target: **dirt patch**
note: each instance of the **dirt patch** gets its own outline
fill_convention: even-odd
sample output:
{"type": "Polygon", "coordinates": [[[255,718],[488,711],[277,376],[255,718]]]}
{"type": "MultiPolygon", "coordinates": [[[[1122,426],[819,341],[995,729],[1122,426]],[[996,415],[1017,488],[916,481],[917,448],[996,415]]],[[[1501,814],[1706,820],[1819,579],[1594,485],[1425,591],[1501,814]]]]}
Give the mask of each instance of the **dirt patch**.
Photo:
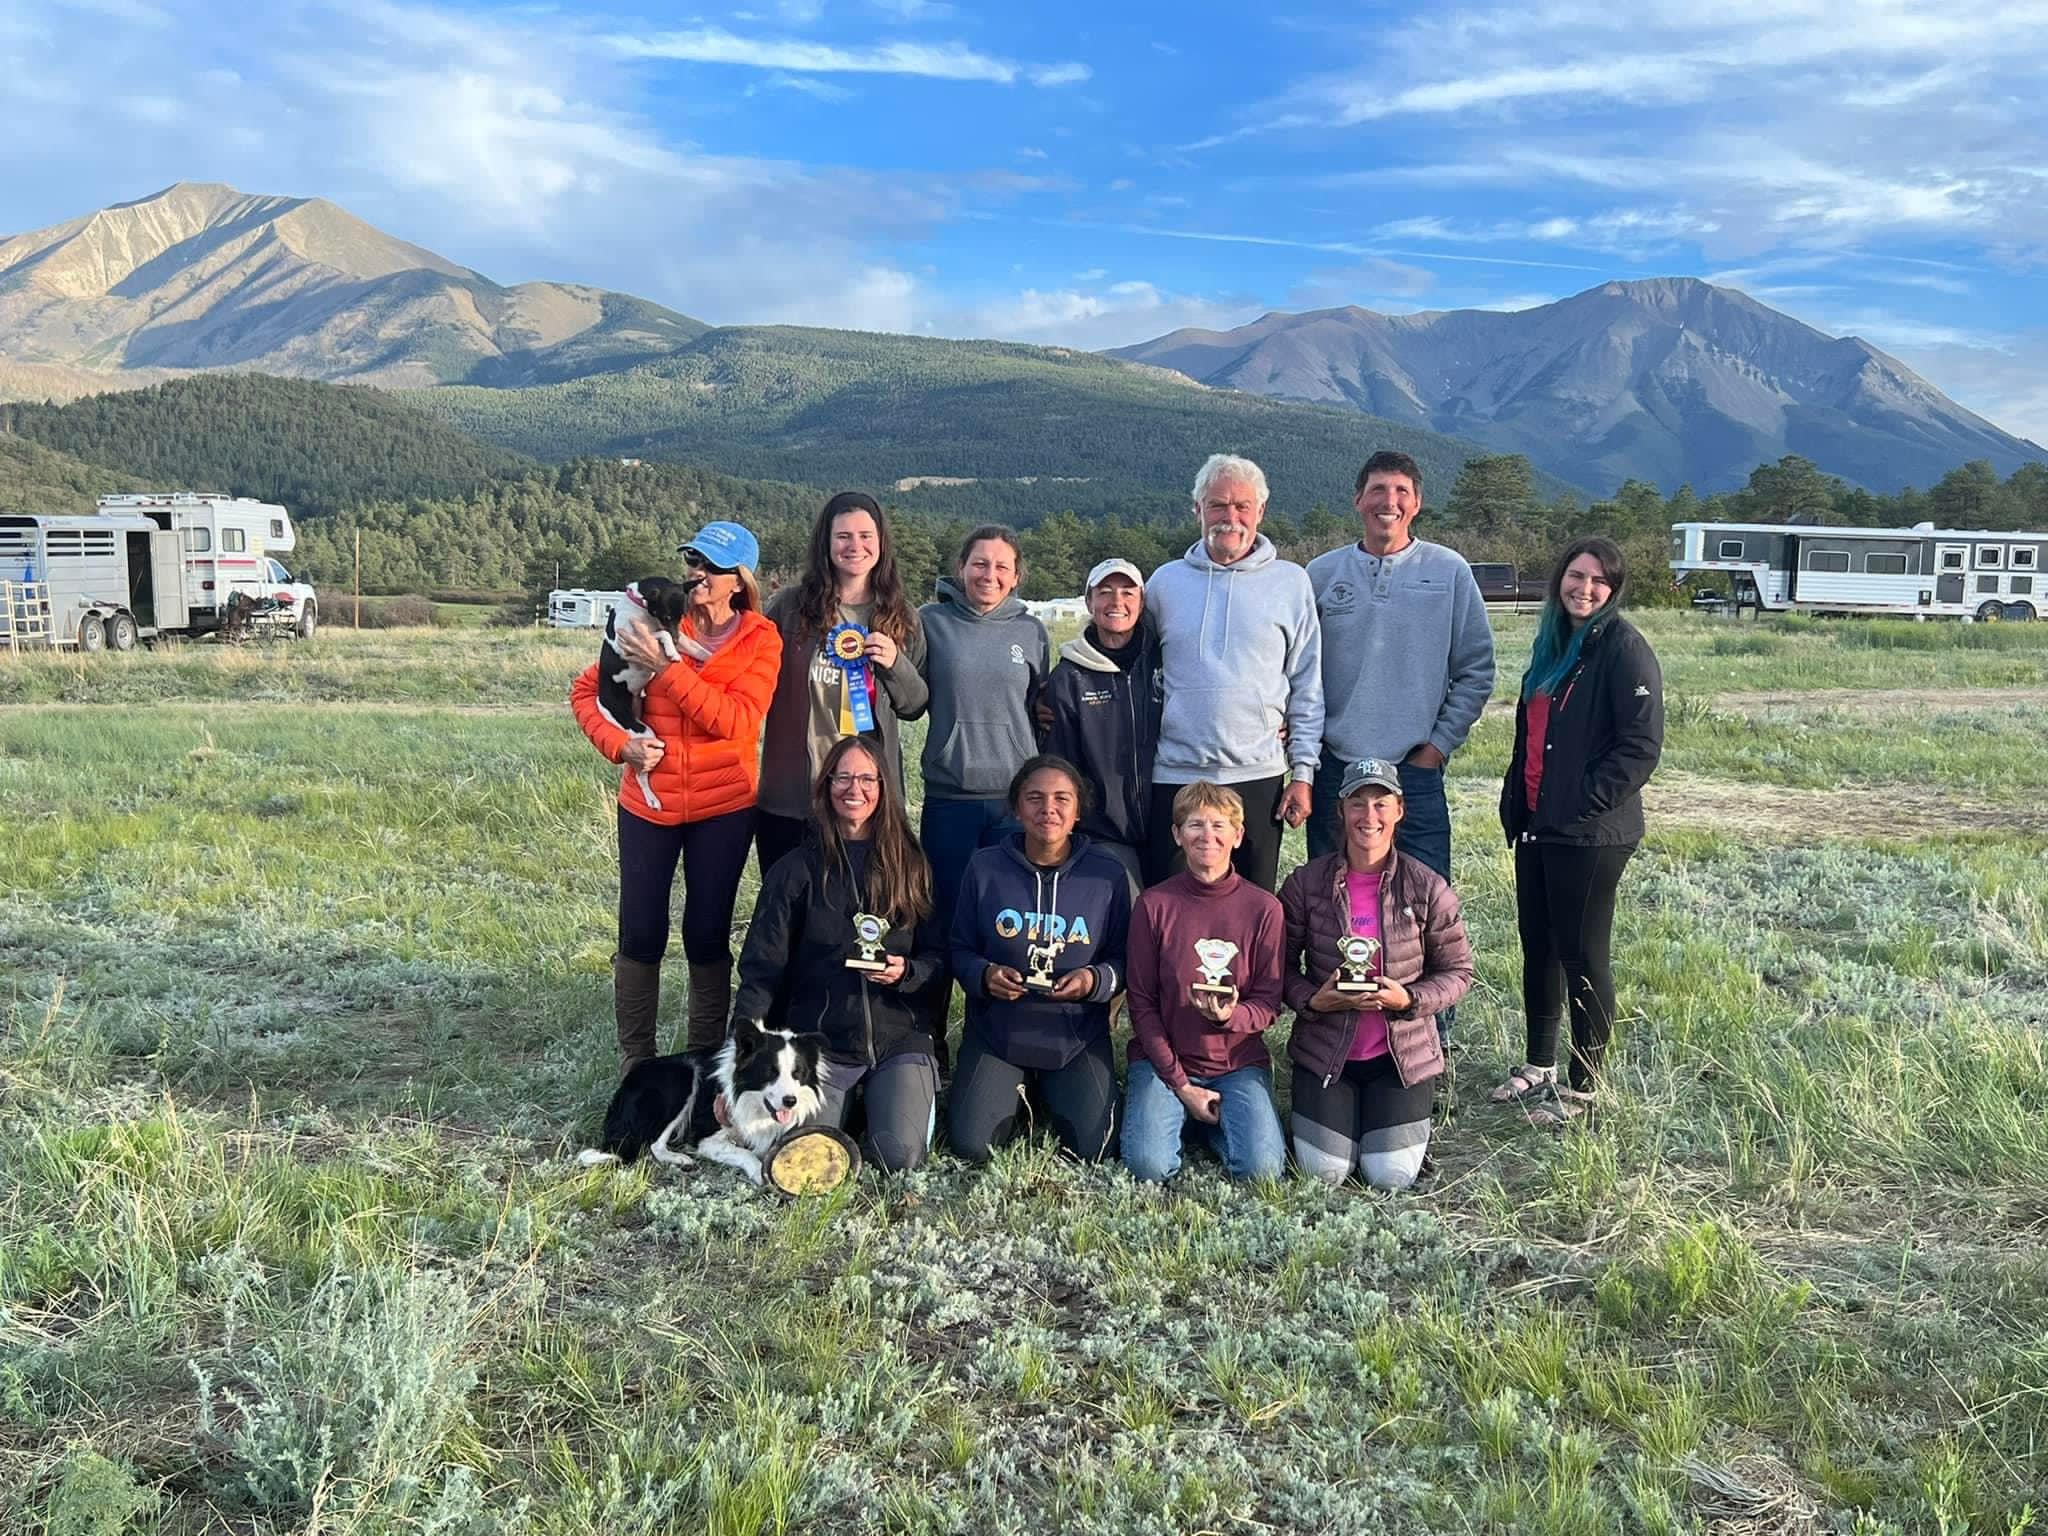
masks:
{"type": "Polygon", "coordinates": [[[1739,832],[1790,841],[1832,840],[1918,842],[1962,832],[2048,835],[2048,807],[2038,803],[1996,804],[1921,786],[1912,788],[1910,806],[1885,791],[1866,788],[1808,789],[1741,782],[1676,773],[1660,773],[1644,791],[1647,814],[1653,826],[1676,824],[1739,832]]]}

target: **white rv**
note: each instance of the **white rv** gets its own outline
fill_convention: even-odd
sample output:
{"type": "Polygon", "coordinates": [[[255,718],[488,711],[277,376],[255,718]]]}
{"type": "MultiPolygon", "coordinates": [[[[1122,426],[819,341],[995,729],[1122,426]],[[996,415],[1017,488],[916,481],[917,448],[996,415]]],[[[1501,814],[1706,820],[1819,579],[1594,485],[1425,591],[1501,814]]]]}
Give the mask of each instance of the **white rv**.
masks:
{"type": "Polygon", "coordinates": [[[549,593],[547,624],[552,627],[578,629],[593,629],[604,628],[611,614],[625,599],[624,591],[573,589],[557,589],[549,593]]]}
{"type": "Polygon", "coordinates": [[[317,595],[309,585],[295,581],[274,555],[295,549],[295,535],[286,509],[248,499],[180,493],[102,497],[96,515],[0,514],[0,577],[43,584],[48,593],[52,643],[88,650],[132,648],[138,640],[167,635],[199,636],[221,629],[230,601],[238,595],[260,610],[265,624],[310,638],[318,624],[317,595]]]}
{"type": "Polygon", "coordinates": [[[1989,621],[2029,621],[2048,614],[2048,533],[1939,530],[1927,522],[1905,529],[1730,523],[1673,524],[1672,569],[1680,582],[1701,573],[1726,575],[1734,604],[1765,610],[1877,615],[1944,616],[1989,621]]]}

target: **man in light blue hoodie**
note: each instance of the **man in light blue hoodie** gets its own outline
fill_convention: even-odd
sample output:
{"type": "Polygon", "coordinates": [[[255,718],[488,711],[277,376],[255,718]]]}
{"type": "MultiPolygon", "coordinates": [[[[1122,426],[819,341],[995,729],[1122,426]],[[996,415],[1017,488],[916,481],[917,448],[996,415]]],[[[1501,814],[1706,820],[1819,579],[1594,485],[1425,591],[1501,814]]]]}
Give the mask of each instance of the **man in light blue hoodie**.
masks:
{"type": "Polygon", "coordinates": [[[1242,457],[1218,454],[1205,461],[1194,485],[1194,505],[1202,536],[1182,558],[1155,570],[1146,587],[1146,605],[1157,621],[1162,645],[1164,712],[1153,771],[1149,868],[1183,867],[1171,838],[1173,797],[1182,785],[1202,780],[1231,786],[1244,801],[1245,835],[1232,860],[1242,878],[1270,891],[1276,883],[1282,828],[1306,822],[1323,730],[1321,642],[1313,591],[1303,568],[1279,559],[1271,541],[1258,532],[1269,494],[1260,466],[1242,457]]]}

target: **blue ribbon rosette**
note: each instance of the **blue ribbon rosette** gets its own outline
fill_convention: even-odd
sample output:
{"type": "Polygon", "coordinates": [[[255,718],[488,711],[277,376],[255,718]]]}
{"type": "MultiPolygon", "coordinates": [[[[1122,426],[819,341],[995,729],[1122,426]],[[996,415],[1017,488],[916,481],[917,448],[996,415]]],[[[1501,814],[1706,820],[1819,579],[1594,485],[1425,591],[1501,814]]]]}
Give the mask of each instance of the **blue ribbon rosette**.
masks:
{"type": "Polygon", "coordinates": [[[864,733],[876,729],[871,697],[871,668],[865,654],[868,631],[864,626],[851,622],[842,622],[827,634],[825,645],[827,655],[844,671],[850,714],[856,732],[864,733]]]}

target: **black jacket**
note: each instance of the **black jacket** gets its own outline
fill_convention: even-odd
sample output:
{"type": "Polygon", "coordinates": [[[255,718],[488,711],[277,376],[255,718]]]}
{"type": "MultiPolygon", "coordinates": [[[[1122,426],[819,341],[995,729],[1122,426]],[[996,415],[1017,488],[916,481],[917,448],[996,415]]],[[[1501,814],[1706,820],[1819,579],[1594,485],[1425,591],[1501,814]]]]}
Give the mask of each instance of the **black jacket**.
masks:
{"type": "Polygon", "coordinates": [[[1043,694],[1053,714],[1044,749],[1073,762],[1090,782],[1095,802],[1079,825],[1090,838],[1142,848],[1146,841],[1147,810],[1163,705],[1163,679],[1158,638],[1149,615],[1144,615],[1130,644],[1137,648],[1126,671],[1096,644],[1093,626],[1061,648],[1059,662],[1049,673],[1043,694]]]}
{"type": "Polygon", "coordinates": [[[738,964],[739,981],[733,1017],[770,1021],[776,1027],[824,1033],[831,1058],[873,1065],[899,1054],[937,1052],[928,1028],[929,990],[945,973],[945,928],[937,913],[912,928],[899,924],[887,933],[884,952],[908,958],[907,974],[894,986],[879,985],[844,963],[859,952],[851,918],[867,904],[856,901],[849,872],[844,866],[826,873],[822,848],[814,832],[799,849],[779,860],[764,878],[738,964]]]}
{"type": "Polygon", "coordinates": [[[1635,846],[1645,834],[1641,792],[1659,762],[1663,745],[1664,713],[1661,672],[1653,651],[1640,632],[1617,614],[1598,620],[1583,642],[1579,660],[1552,695],[1544,748],[1545,760],[1534,812],[1527,805],[1523,768],[1528,736],[1527,700],[1518,703],[1514,744],[1501,794],[1500,818],[1509,843],[1522,839],[1587,846],[1635,846]]]}

